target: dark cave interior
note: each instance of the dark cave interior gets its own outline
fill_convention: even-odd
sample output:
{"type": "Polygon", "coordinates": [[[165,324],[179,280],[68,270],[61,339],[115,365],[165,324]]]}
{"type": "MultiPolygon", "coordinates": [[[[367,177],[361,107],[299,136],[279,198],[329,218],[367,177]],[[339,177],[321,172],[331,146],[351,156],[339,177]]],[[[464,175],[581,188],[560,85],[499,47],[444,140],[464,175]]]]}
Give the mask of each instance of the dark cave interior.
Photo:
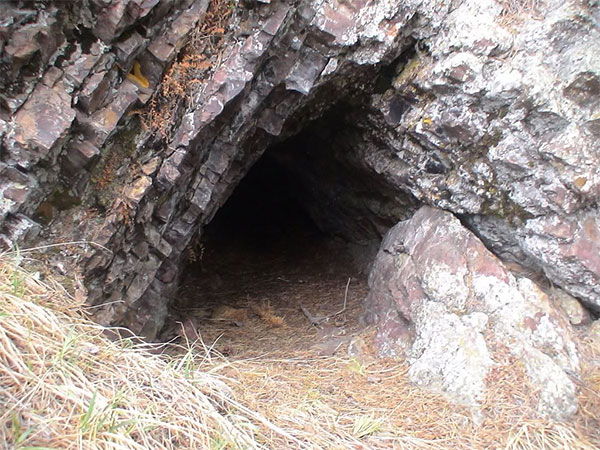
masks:
{"type": "Polygon", "coordinates": [[[168,340],[177,335],[177,323],[182,331],[192,327],[197,333],[186,337],[193,340],[199,337],[225,356],[252,357],[262,353],[288,355],[296,351],[309,351],[324,328],[314,324],[304,311],[308,311],[316,317],[335,317],[337,325],[328,325],[327,330],[343,333],[356,329],[361,312],[361,303],[366,294],[366,272],[359,269],[359,263],[373,259],[375,246],[358,245],[329,232],[314,221],[305,207],[307,196],[297,175],[287,169],[272,153],[278,149],[272,149],[262,156],[237,187],[226,203],[204,230],[201,247],[195,252],[195,260],[187,265],[175,303],[171,309],[171,332],[167,323],[160,340],[168,340]],[[337,314],[343,305],[343,314],[337,314]]]}
{"type": "Polygon", "coordinates": [[[308,272],[335,272],[338,263],[347,270],[352,261],[351,251],[356,247],[342,235],[332,232],[331,220],[317,216],[317,220],[312,219],[322,206],[310,208],[315,192],[311,193],[306,183],[294,172],[289,170],[274,154],[282,149],[274,148],[267,151],[251,169],[203,231],[200,248],[195,251],[194,262],[189,263],[182,279],[182,298],[198,298],[194,305],[203,304],[217,290],[248,292],[255,288],[261,290],[261,280],[265,281],[265,289],[279,279],[290,279],[291,272],[298,272],[300,278],[308,278],[308,272]]]}
{"type": "MultiPolygon", "coordinates": [[[[229,330],[217,317],[224,307],[248,317],[243,311],[267,304],[301,335],[309,322],[299,309],[304,304],[312,313],[325,315],[339,309],[344,300],[344,286],[349,282],[348,311],[352,310],[354,325],[360,315],[362,300],[366,294],[366,277],[382,236],[395,222],[392,218],[376,214],[391,201],[384,189],[374,183],[365,169],[339,155],[347,155],[357,137],[346,129],[339,129],[321,120],[313,123],[300,133],[267,149],[237,186],[229,198],[203,230],[199,245],[189,251],[191,257],[183,274],[179,292],[171,306],[171,311],[181,323],[192,316],[197,328],[204,331],[205,337],[229,330]]],[[[259,321],[249,328],[260,330],[264,324],[259,321]]],[[[236,328],[236,336],[245,331],[236,328]]],[[[163,339],[169,338],[163,330],[163,339]]]]}
{"type": "Polygon", "coordinates": [[[257,251],[269,251],[280,245],[294,247],[294,242],[302,238],[324,239],[325,235],[317,226],[299,201],[299,191],[298,180],[281,166],[274,158],[267,153],[254,165],[204,231],[203,241],[208,249],[222,249],[238,246],[257,251]]]}
{"type": "Polygon", "coordinates": [[[224,251],[238,256],[239,263],[249,264],[268,255],[288,256],[293,261],[303,259],[305,250],[314,246],[324,249],[334,247],[336,252],[348,253],[360,270],[365,273],[383,234],[406,214],[414,211],[416,204],[407,194],[405,199],[393,188],[387,185],[361,161],[362,131],[352,123],[355,108],[343,103],[334,107],[320,118],[309,123],[298,133],[269,147],[235,188],[229,198],[202,231],[201,247],[194,250],[193,260],[202,259],[198,263],[188,265],[187,274],[215,264],[210,260],[222,258],[224,251]],[[254,252],[243,257],[244,252],[254,252]]]}
{"type": "Polygon", "coordinates": [[[361,106],[341,102],[315,120],[308,121],[299,132],[270,146],[250,169],[202,232],[194,247],[188,249],[189,259],[181,277],[179,290],[170,306],[171,332],[168,319],[160,340],[169,340],[178,334],[172,330],[186,322],[196,330],[187,338],[195,339],[200,332],[202,339],[219,343],[219,351],[225,352],[224,348],[237,347],[237,354],[251,355],[254,349],[247,347],[250,343],[263,338],[262,351],[281,351],[276,336],[283,342],[297,341],[300,348],[313,339],[315,330],[321,330],[308,316],[344,318],[341,332],[357,327],[362,313],[362,303],[368,291],[367,276],[383,235],[398,221],[408,218],[419,204],[410,194],[400,192],[384,180],[365,163],[365,154],[369,149],[364,133],[358,124],[357,115],[364,114],[361,106]],[[272,336],[272,323],[265,319],[265,311],[287,325],[272,336]]]}

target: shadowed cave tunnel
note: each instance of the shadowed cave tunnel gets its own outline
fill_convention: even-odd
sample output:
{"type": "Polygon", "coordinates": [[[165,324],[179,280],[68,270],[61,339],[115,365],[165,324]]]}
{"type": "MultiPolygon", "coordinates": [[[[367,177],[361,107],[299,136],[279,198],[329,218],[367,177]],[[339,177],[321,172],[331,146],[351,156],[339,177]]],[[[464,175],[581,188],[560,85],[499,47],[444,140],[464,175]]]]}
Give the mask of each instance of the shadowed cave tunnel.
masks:
{"type": "Polygon", "coordinates": [[[409,215],[417,205],[415,200],[393,189],[359,164],[354,151],[361,142],[360,132],[339,119],[339,111],[334,110],[325,117],[308,125],[302,132],[268,149],[251,169],[204,230],[200,242],[188,250],[188,261],[177,297],[172,302],[170,315],[160,340],[168,340],[178,335],[193,339],[200,337],[206,345],[214,345],[217,351],[230,356],[249,357],[261,354],[286,354],[320,345],[339,347],[341,336],[348,336],[358,328],[363,300],[367,292],[366,277],[382,236],[393,224],[409,215]],[[330,318],[314,327],[307,312],[315,319],[330,318]]]}

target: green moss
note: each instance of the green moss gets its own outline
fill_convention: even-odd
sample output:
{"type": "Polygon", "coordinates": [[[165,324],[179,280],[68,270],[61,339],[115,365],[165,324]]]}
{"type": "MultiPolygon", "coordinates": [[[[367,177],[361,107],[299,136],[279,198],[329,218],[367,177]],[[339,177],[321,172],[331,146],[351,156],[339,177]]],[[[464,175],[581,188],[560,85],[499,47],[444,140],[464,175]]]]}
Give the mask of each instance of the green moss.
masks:
{"type": "Polygon", "coordinates": [[[98,163],[91,172],[91,181],[94,186],[94,191],[99,205],[105,208],[109,207],[114,200],[116,194],[119,190],[125,180],[123,176],[119,176],[119,170],[129,165],[136,151],[136,139],[141,131],[141,125],[138,117],[132,117],[132,119],[119,130],[104,147],[100,161],[98,163]]]}
{"type": "Polygon", "coordinates": [[[528,212],[522,207],[511,200],[507,192],[497,190],[495,187],[491,186],[485,191],[488,193],[488,197],[481,207],[481,214],[502,218],[510,223],[515,224],[522,223],[529,219],[533,218],[532,214],[528,212]]]}
{"type": "Polygon", "coordinates": [[[497,115],[498,119],[502,119],[508,114],[508,110],[509,110],[507,106],[504,106],[500,107],[497,113],[497,115]]]}
{"type": "MultiPolygon", "coordinates": [[[[479,142],[474,147],[469,147],[467,152],[465,152],[460,165],[467,166],[472,166],[483,159],[486,159],[490,149],[498,145],[502,138],[502,132],[499,130],[495,130],[483,136],[479,142]]],[[[492,188],[493,182],[489,182],[489,187],[492,188]]]]}
{"type": "MultiPolygon", "coordinates": [[[[501,218],[513,224],[522,223],[534,216],[511,199],[508,192],[498,188],[498,183],[494,174],[491,179],[487,180],[479,179],[483,184],[484,200],[480,208],[480,214],[501,218]]],[[[491,147],[497,145],[501,138],[501,134],[499,131],[486,136],[482,141],[477,151],[472,152],[468,161],[463,162],[466,167],[471,167],[484,158],[491,147]]]]}
{"type": "Polygon", "coordinates": [[[169,192],[166,192],[162,194],[157,201],[157,208],[162,206],[167,202],[171,195],[169,192]]]}
{"type": "Polygon", "coordinates": [[[479,146],[484,150],[483,153],[487,154],[490,148],[494,147],[498,145],[502,138],[502,132],[499,130],[494,130],[493,132],[485,135],[481,140],[479,146]]]}
{"type": "Polygon", "coordinates": [[[81,199],[73,195],[70,191],[66,189],[58,188],[48,197],[47,201],[53,206],[59,210],[67,210],[73,207],[81,204],[81,199]]]}
{"type": "Polygon", "coordinates": [[[395,79],[393,82],[393,87],[398,88],[412,81],[417,75],[421,68],[422,62],[418,54],[416,54],[411,60],[407,62],[403,69],[395,79]]]}

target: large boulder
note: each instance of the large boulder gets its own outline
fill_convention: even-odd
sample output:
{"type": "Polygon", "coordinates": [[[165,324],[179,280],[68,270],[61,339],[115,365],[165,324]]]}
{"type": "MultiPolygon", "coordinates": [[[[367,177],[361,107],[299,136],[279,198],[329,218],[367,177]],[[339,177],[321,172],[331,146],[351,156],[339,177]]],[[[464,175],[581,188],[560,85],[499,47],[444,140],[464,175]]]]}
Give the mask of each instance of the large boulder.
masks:
{"type": "Polygon", "coordinates": [[[575,387],[569,376],[579,372],[578,354],[564,317],[556,311],[548,296],[530,279],[516,277],[468,230],[450,213],[424,205],[410,220],[399,223],[388,232],[382,244],[369,277],[370,292],[366,300],[367,318],[378,327],[377,341],[382,355],[397,357],[405,355],[410,363],[410,376],[415,383],[439,387],[464,404],[477,405],[484,397],[486,386],[486,377],[495,364],[497,351],[502,346],[507,346],[511,354],[521,360],[532,383],[540,392],[539,413],[558,419],[565,419],[577,411],[575,387]]]}

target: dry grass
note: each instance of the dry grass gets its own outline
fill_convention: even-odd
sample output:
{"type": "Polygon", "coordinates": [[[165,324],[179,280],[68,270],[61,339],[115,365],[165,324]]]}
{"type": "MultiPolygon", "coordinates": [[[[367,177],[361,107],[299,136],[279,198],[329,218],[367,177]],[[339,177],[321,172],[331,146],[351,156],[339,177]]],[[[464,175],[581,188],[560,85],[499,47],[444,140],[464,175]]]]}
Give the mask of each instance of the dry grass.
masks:
{"type": "MultiPolygon", "coordinates": [[[[349,358],[311,358],[306,355],[295,360],[253,361],[233,362],[228,368],[230,379],[236,381],[234,386],[236,397],[302,442],[309,442],[312,448],[480,449],[597,449],[600,441],[597,431],[597,409],[580,412],[575,423],[553,423],[536,417],[530,391],[525,375],[510,359],[500,362],[481,413],[459,406],[439,394],[419,388],[408,381],[408,366],[390,361],[365,363],[349,358]],[[584,423],[593,417],[593,423],[584,423]]],[[[270,448],[287,448],[291,444],[275,436],[270,448]]]]}
{"type": "Polygon", "coordinates": [[[0,389],[0,442],[6,442],[9,448],[43,447],[48,448],[104,448],[121,449],[222,448],[233,443],[245,448],[257,446],[246,418],[241,422],[234,416],[224,416],[223,408],[232,402],[230,389],[218,377],[200,370],[201,355],[190,351],[175,359],[151,354],[154,347],[140,344],[135,345],[130,341],[112,342],[102,335],[102,328],[88,321],[77,313],[78,308],[60,286],[41,282],[15,264],[15,259],[5,256],[0,259],[0,389]]]}
{"type": "Polygon", "coordinates": [[[269,301],[264,301],[259,305],[252,305],[251,308],[252,310],[262,321],[271,326],[277,327],[281,327],[285,325],[285,319],[281,316],[276,313],[273,308],[269,301]]]}
{"type": "MultiPolygon", "coordinates": [[[[496,350],[498,366],[490,376],[490,391],[479,413],[456,405],[443,396],[409,383],[406,363],[376,360],[369,352],[357,356],[319,357],[312,351],[281,339],[279,355],[287,351],[287,358],[226,358],[200,340],[168,351],[172,355],[156,354],[157,346],[137,344],[127,340],[112,342],[102,335],[103,329],[82,317],[80,305],[51,279],[43,283],[17,265],[14,256],[0,257],[0,405],[0,442],[7,442],[9,447],[83,448],[87,449],[258,448],[364,449],[369,448],[428,449],[591,449],[599,447],[600,379],[597,347],[589,345],[580,398],[581,409],[573,423],[553,423],[537,418],[533,410],[535,399],[522,368],[500,347],[496,350]]],[[[368,342],[372,336],[364,333],[359,338],[368,342]]],[[[272,306],[267,309],[277,315],[272,306]]]]}
{"type": "Polygon", "coordinates": [[[500,21],[503,26],[514,27],[523,22],[527,17],[539,18],[542,10],[542,0],[498,0],[498,3],[503,7],[500,16],[500,21]]]}
{"type": "MultiPolygon", "coordinates": [[[[189,279],[188,292],[196,305],[210,305],[225,301],[239,308],[267,304],[274,315],[285,318],[285,327],[273,328],[261,321],[252,319],[243,328],[205,322],[199,330],[215,352],[227,353],[228,358],[214,358],[215,370],[227,376],[238,400],[311,448],[331,448],[524,449],[593,449],[600,444],[597,419],[600,408],[597,388],[580,392],[581,410],[573,424],[554,423],[538,418],[536,413],[537,399],[522,366],[510,354],[507,348],[499,344],[493,349],[497,365],[488,377],[489,389],[479,412],[458,406],[440,394],[420,388],[409,382],[407,363],[378,360],[370,350],[372,337],[366,330],[355,337],[353,356],[348,356],[347,342],[331,357],[318,356],[320,342],[338,339],[313,327],[297,307],[301,303],[315,315],[328,316],[341,309],[348,275],[352,274],[351,264],[345,261],[343,249],[336,245],[327,251],[327,243],[303,238],[301,233],[294,233],[297,248],[285,240],[269,249],[243,245],[257,239],[242,239],[239,246],[227,239],[227,245],[207,245],[204,270],[189,279]],[[218,275],[219,283],[212,281],[218,275]]],[[[367,292],[364,278],[354,274],[348,294],[348,322],[341,326],[351,336],[356,329],[352,321],[360,312],[360,304],[367,292]]],[[[270,448],[292,448],[295,444],[279,435],[272,435],[267,441],[270,448]]],[[[590,373],[600,373],[597,365],[589,365],[590,373]]],[[[582,380],[585,387],[592,384],[587,380],[582,380]]]]}
{"type": "Polygon", "coordinates": [[[502,6],[506,14],[519,14],[538,11],[541,5],[541,0],[498,0],[502,6]]]}

